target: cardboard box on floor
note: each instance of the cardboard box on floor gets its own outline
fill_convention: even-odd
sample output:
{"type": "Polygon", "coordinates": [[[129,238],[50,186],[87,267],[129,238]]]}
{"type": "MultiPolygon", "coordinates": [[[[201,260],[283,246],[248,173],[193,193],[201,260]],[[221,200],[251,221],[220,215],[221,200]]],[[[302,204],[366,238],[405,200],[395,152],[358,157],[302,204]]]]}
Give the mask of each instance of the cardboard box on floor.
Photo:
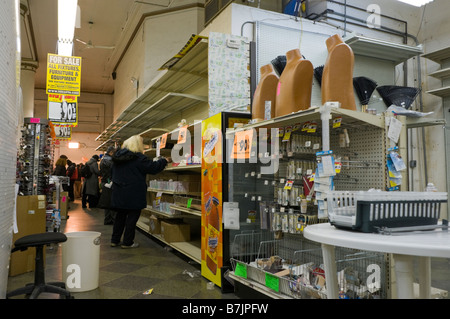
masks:
{"type": "Polygon", "coordinates": [[[161,237],[167,242],[181,242],[190,241],[190,225],[183,222],[179,220],[162,220],[161,223],[161,237]]]}
{"type": "MultiPolygon", "coordinates": [[[[67,219],[68,206],[69,200],[68,193],[67,191],[64,191],[60,192],[60,203],[59,201],[60,209],[60,213],[61,219],[67,219]]],[[[56,204],[56,191],[54,191],[53,194],[53,203],[56,204]]]]}
{"type": "MultiPolygon", "coordinates": [[[[33,234],[46,232],[46,195],[31,195],[29,196],[18,196],[17,199],[16,213],[17,221],[18,233],[13,234],[13,243],[18,239],[25,236],[33,234]]],[[[14,276],[28,272],[34,271],[35,265],[35,256],[36,252],[35,248],[30,248],[24,251],[17,251],[11,254],[10,260],[9,275],[14,276]]]]}

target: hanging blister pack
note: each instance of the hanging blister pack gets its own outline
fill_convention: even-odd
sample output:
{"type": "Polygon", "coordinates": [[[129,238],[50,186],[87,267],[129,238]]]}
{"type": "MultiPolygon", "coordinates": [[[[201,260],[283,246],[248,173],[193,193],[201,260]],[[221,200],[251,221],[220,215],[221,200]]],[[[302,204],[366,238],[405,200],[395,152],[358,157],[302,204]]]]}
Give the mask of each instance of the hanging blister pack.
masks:
{"type": "Polygon", "coordinates": [[[324,194],[328,191],[332,191],[334,188],[334,176],[336,175],[335,162],[334,158],[333,151],[329,150],[330,151],[322,151],[316,153],[317,161],[317,166],[314,179],[314,188],[316,195],[316,200],[318,207],[318,219],[327,218],[327,209],[324,194]]]}
{"type": "Polygon", "coordinates": [[[397,153],[398,147],[396,146],[392,148],[390,148],[388,149],[389,155],[395,168],[397,171],[401,171],[406,169],[406,166],[401,156],[397,153]]]}
{"type": "Polygon", "coordinates": [[[402,176],[400,172],[396,169],[392,160],[389,156],[387,159],[387,165],[389,177],[389,186],[390,188],[398,186],[402,184],[402,176]]]}

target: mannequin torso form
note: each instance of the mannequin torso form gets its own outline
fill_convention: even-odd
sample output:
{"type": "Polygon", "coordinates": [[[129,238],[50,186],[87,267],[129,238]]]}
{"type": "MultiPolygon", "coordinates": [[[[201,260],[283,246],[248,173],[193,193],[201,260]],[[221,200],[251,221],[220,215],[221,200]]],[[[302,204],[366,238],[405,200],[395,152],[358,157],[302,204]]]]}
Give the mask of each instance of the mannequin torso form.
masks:
{"type": "Polygon", "coordinates": [[[277,117],[295,112],[308,109],[311,103],[311,94],[314,70],[311,62],[302,58],[299,48],[287,52],[286,55],[287,61],[283,72],[280,77],[277,89],[276,105],[275,116],[277,117]]]}
{"type": "Polygon", "coordinates": [[[275,118],[276,92],[279,79],[278,75],[274,71],[272,64],[268,64],[260,67],[261,76],[260,80],[256,89],[253,97],[252,108],[252,120],[265,120],[265,111],[266,101],[270,101],[270,118],[275,118]]]}
{"type": "Polygon", "coordinates": [[[337,34],[327,39],[326,43],[328,51],[328,56],[323,70],[321,91],[322,93],[322,104],[329,102],[341,102],[341,108],[356,110],[356,104],[354,95],[353,80],[354,56],[352,49],[344,42],[340,35],[337,34]]]}

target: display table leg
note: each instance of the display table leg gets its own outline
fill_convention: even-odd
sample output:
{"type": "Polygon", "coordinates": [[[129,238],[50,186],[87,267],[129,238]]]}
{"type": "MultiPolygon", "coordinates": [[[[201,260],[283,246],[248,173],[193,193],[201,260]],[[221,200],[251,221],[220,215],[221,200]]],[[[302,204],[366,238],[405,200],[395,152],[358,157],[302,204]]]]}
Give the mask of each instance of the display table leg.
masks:
{"type": "Polygon", "coordinates": [[[397,286],[397,294],[399,299],[414,299],[413,282],[413,257],[405,255],[394,254],[393,256],[395,263],[395,267],[397,286]]]}
{"type": "Polygon", "coordinates": [[[419,286],[420,284],[419,293],[419,298],[422,299],[430,299],[431,297],[431,258],[429,257],[419,257],[419,286]]]}
{"type": "Polygon", "coordinates": [[[325,275],[327,291],[327,295],[328,299],[338,299],[339,295],[339,291],[337,275],[337,269],[335,259],[335,247],[331,245],[322,244],[322,249],[325,271],[325,275]]]}

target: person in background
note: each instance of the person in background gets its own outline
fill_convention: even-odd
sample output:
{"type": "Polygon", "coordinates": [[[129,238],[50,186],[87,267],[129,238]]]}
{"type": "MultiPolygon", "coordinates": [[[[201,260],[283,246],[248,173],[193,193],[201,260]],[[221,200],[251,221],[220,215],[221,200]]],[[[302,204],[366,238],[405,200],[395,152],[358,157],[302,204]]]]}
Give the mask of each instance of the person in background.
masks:
{"type": "Polygon", "coordinates": [[[59,176],[66,176],[66,172],[67,158],[60,157],[57,161],[56,161],[54,170],[52,174],[52,175],[59,176]]]}
{"type": "Polygon", "coordinates": [[[67,160],[67,165],[68,165],[66,173],[69,178],[70,178],[70,182],[67,188],[68,192],[69,201],[71,201],[73,202],[75,198],[74,195],[74,183],[77,177],[77,169],[75,163],[69,160],[67,160]]]}
{"type": "MultiPolygon", "coordinates": [[[[100,175],[99,167],[98,166],[99,156],[95,154],[85,165],[89,166],[92,173],[90,177],[86,178],[84,184],[83,188],[85,193],[87,197],[87,203],[89,204],[89,208],[95,208],[98,202],[99,196],[99,182],[98,178],[100,175]]],[[[82,207],[86,209],[86,206],[82,207]]]]}
{"type": "MultiPolygon", "coordinates": [[[[87,202],[86,187],[86,177],[85,179],[82,175],[81,177],[82,186],[81,190],[82,204],[82,208],[86,208],[87,206],[87,202]]],[[[80,171],[81,173],[83,169],[85,165],[85,164],[81,163],[80,166],[80,171]]]]}
{"type": "MultiPolygon", "coordinates": [[[[100,163],[101,183],[101,187],[103,191],[106,184],[111,182],[111,168],[113,164],[112,160],[112,156],[115,151],[115,147],[109,146],[100,163]]],[[[116,211],[108,208],[103,210],[105,215],[104,220],[104,225],[110,225],[114,224],[114,220],[116,215],[116,211]]]]}
{"type": "Polygon", "coordinates": [[[147,206],[146,195],[147,191],[146,174],[156,174],[162,171],[171,160],[170,158],[163,158],[153,161],[143,154],[144,147],[142,137],[135,135],[124,141],[122,148],[118,150],[113,154],[112,159],[113,163],[111,173],[113,183],[112,190],[112,198],[111,202],[112,206],[117,212],[113,228],[111,239],[111,246],[115,247],[120,245],[120,240],[123,234],[122,248],[135,248],[140,245],[134,241],[136,225],[140,216],[141,210],[147,206]]]}
{"type": "Polygon", "coordinates": [[[74,181],[74,198],[76,199],[80,199],[82,196],[82,192],[81,187],[82,189],[81,176],[81,172],[80,174],[82,164],[81,163],[76,165],[77,178],[74,181]]]}

